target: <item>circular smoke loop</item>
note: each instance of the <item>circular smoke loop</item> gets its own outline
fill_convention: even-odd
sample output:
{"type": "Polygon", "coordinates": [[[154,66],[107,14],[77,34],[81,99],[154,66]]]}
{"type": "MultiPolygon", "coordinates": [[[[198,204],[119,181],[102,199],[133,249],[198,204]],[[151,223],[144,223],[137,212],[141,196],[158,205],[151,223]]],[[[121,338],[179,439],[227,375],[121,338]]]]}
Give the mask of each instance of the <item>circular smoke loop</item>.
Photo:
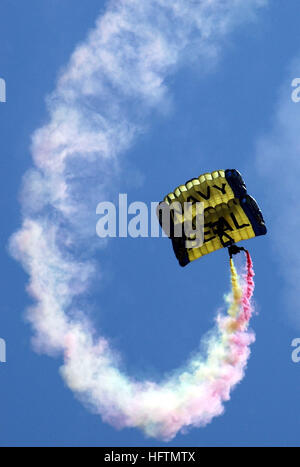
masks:
{"type": "Polygon", "coordinates": [[[143,124],[152,110],[167,105],[170,98],[165,79],[184,63],[200,63],[202,67],[216,59],[224,39],[236,26],[255,17],[256,12],[267,3],[263,0],[155,0],[144,2],[137,0],[110,1],[105,13],[101,16],[85,42],[77,47],[68,64],[60,74],[56,89],[47,99],[49,122],[32,135],[32,152],[34,167],[25,174],[22,195],[23,225],[11,238],[10,246],[12,254],[22,263],[30,278],[27,289],[35,302],[26,314],[34,330],[34,344],[36,349],[51,354],[61,353],[66,357],[61,372],[68,386],[107,421],[119,427],[139,427],[148,435],[168,440],[190,425],[203,426],[223,412],[223,402],[229,399],[231,390],[243,377],[253,335],[246,330],[252,311],[250,300],[254,287],[251,260],[248,255],[246,282],[236,274],[233,262],[231,266],[232,291],[227,298],[228,314],[217,318],[216,329],[208,344],[206,357],[197,354],[185,367],[159,383],[151,381],[138,382],[121,372],[114,354],[104,336],[96,339],[93,328],[86,318],[76,314],[75,301],[87,292],[98,267],[94,264],[95,240],[94,212],[100,196],[112,188],[104,181],[120,174],[119,162],[143,129],[143,124]]]}

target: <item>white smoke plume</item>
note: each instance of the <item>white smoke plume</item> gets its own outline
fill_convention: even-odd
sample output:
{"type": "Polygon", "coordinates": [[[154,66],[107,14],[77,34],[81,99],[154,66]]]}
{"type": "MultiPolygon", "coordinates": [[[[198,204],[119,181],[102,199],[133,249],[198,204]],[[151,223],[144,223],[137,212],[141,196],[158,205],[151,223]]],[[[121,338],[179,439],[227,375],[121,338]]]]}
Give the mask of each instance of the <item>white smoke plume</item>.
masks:
{"type": "MultiPolygon", "coordinates": [[[[170,407],[176,408],[180,394],[175,394],[171,385],[162,385],[160,390],[152,382],[141,383],[133,381],[120,373],[106,338],[95,339],[93,327],[85,318],[77,315],[73,305],[76,298],[87,292],[95,271],[93,256],[95,244],[95,208],[110,186],[107,181],[118,174],[120,159],[142,129],[143,123],[152,109],[162,107],[168,98],[166,77],[187,61],[199,62],[204,69],[208,61],[215,59],[224,40],[234,27],[255,17],[257,11],[267,3],[263,0],[116,0],[109,3],[105,14],[101,16],[85,42],[77,47],[68,64],[60,75],[55,92],[47,99],[49,122],[33,134],[32,151],[34,166],[25,176],[22,200],[24,218],[22,228],[11,238],[11,252],[23,265],[30,277],[28,289],[35,302],[27,314],[34,330],[34,344],[40,351],[66,354],[66,362],[61,371],[68,385],[94,406],[104,419],[113,422],[117,417],[119,426],[141,426],[148,435],[170,438],[185,425],[206,423],[223,411],[221,401],[229,397],[227,392],[208,409],[203,407],[201,418],[185,417],[183,423],[170,419],[170,407]],[[153,389],[160,403],[161,416],[151,418],[151,393],[153,389]],[[135,406],[135,417],[129,417],[127,411],[128,401],[133,400],[139,386],[141,390],[135,406]],[[146,412],[148,419],[143,421],[146,412]]],[[[216,344],[211,353],[213,361],[219,358],[224,349],[216,344]]],[[[241,378],[247,354],[245,349],[236,380],[231,387],[241,378]]],[[[183,371],[181,379],[188,382],[189,374],[183,371]]],[[[181,395],[186,400],[193,400],[192,394],[181,395]]],[[[187,391],[200,390],[192,384],[187,391]]],[[[244,342],[252,340],[247,336],[244,342]]]]}

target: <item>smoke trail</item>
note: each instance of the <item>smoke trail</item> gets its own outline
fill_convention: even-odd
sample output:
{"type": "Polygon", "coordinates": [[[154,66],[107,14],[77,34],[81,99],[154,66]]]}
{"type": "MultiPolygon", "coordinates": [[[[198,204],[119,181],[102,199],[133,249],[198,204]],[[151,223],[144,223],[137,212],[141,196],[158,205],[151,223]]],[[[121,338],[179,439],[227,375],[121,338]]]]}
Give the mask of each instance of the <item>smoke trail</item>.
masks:
{"type": "Polygon", "coordinates": [[[231,390],[243,377],[246,364],[250,353],[249,346],[254,340],[253,334],[247,330],[252,312],[251,298],[254,288],[252,262],[248,253],[247,270],[245,281],[239,277],[231,259],[231,274],[232,290],[228,298],[228,315],[218,315],[216,328],[207,342],[207,358],[198,352],[186,366],[159,384],[153,381],[139,382],[129,378],[120,370],[106,341],[102,339],[96,344],[87,341],[80,331],[69,335],[69,344],[62,373],[69,386],[79,394],[83,394],[86,401],[97,409],[104,419],[118,427],[139,427],[149,436],[157,437],[168,440],[189,426],[204,426],[217,416],[223,413],[223,402],[229,400],[231,390]],[[84,367],[78,366],[78,358],[84,363],[84,367]]]}
{"type": "Polygon", "coordinates": [[[209,343],[207,366],[195,360],[183,372],[160,385],[151,382],[141,383],[131,381],[118,371],[114,355],[104,337],[95,342],[93,327],[77,310],[76,299],[87,291],[96,269],[93,259],[95,244],[95,208],[110,188],[108,181],[119,172],[119,160],[142,129],[143,123],[151,109],[165,105],[169,94],[164,80],[185,59],[201,61],[202,65],[215,58],[221,43],[234,26],[253,16],[258,8],[265,4],[264,0],[156,0],[144,2],[137,0],[118,0],[110,3],[106,13],[100,18],[86,41],[75,50],[69,64],[61,74],[56,90],[47,100],[50,115],[49,123],[35,132],[32,142],[32,152],[35,166],[24,178],[22,203],[24,220],[21,230],[14,235],[11,241],[11,251],[29,273],[30,279],[28,291],[36,301],[27,314],[35,332],[34,342],[37,349],[50,353],[65,353],[67,359],[62,372],[69,386],[93,404],[104,419],[122,426],[141,426],[148,435],[170,438],[181,428],[190,424],[204,424],[223,410],[221,402],[229,397],[229,390],[242,376],[251,337],[237,325],[235,315],[238,311],[238,298],[241,293],[232,263],[234,297],[231,301],[230,309],[233,316],[227,319],[220,319],[221,341],[216,338],[209,343]],[[237,359],[237,365],[233,366],[229,361],[237,359]],[[229,332],[230,328],[237,330],[232,336],[229,332]],[[225,356],[229,363],[223,365],[225,356]]]}

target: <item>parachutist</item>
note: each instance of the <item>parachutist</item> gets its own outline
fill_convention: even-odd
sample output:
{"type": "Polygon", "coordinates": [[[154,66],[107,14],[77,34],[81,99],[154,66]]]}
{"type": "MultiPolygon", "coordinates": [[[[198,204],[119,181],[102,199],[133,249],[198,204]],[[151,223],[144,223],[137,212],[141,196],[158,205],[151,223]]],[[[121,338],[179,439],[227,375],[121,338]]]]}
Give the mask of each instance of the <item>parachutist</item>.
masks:
{"type": "Polygon", "coordinates": [[[245,251],[247,250],[243,247],[239,247],[235,244],[232,244],[232,245],[228,247],[228,252],[231,259],[232,257],[232,256],[237,254],[241,252],[241,251],[245,251]]]}
{"type": "Polygon", "coordinates": [[[246,185],[240,173],[235,169],[226,169],[203,174],[196,178],[189,180],[185,185],[181,185],[164,197],[157,210],[160,224],[165,233],[172,241],[173,249],[180,266],[184,267],[191,262],[222,248],[228,248],[230,258],[242,251],[248,252],[244,248],[234,245],[238,242],[254,238],[266,234],[267,230],[262,213],[255,199],[247,193],[246,185]],[[193,228],[196,224],[197,214],[197,203],[201,203],[201,212],[204,216],[201,234],[203,241],[201,245],[193,243],[194,237],[190,238],[186,235],[176,235],[177,230],[182,233],[182,227],[187,222],[191,223],[193,228]],[[162,210],[166,204],[169,210],[173,207],[172,215],[168,217],[169,222],[163,222],[162,210]],[[189,215],[184,211],[186,203],[192,203],[192,211],[189,211],[189,215]],[[181,212],[177,216],[177,210],[181,212]]]}

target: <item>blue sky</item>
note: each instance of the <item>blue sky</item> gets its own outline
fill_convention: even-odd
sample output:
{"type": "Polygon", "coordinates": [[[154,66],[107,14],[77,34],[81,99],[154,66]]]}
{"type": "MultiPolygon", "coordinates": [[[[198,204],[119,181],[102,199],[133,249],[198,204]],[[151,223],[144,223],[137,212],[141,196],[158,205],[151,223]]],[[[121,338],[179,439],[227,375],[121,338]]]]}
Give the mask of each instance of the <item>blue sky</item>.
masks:
{"type": "MultiPolygon", "coordinates": [[[[91,0],[84,3],[77,0],[50,0],[22,2],[3,0],[0,22],[0,74],[7,82],[7,104],[0,104],[2,155],[1,211],[3,215],[1,234],[1,263],[2,279],[0,335],[7,343],[7,364],[0,364],[0,445],[137,446],[299,445],[299,366],[291,361],[291,341],[300,335],[295,284],[291,281],[285,259],[278,258],[281,247],[289,259],[290,246],[278,241],[282,206],[275,203],[284,197],[287,180],[278,181],[280,174],[286,178],[285,165],[296,172],[299,168],[287,152],[274,160],[274,177],[270,176],[272,141],[290,141],[275,120],[279,114],[295,123],[300,117],[300,107],[290,101],[292,79],[300,75],[296,59],[299,55],[299,5],[297,1],[273,2],[259,12],[255,21],[235,27],[221,44],[217,61],[189,61],[166,78],[168,101],[145,117],[145,129],[122,159],[118,185],[106,195],[111,199],[119,192],[127,192],[130,201],[158,201],[172,188],[201,173],[221,168],[235,167],[243,173],[250,193],[256,197],[264,213],[269,230],[268,236],[248,243],[253,258],[256,274],[255,298],[258,314],[251,323],[256,335],[245,379],[234,391],[224,414],[205,428],[189,430],[187,434],[178,436],[167,444],[146,437],[136,429],[116,430],[85,408],[65,385],[58,371],[62,363],[60,356],[54,358],[34,352],[31,342],[32,329],[25,319],[25,311],[32,302],[26,291],[27,275],[8,253],[8,239],[21,225],[20,188],[23,174],[31,166],[30,139],[34,130],[47,121],[45,96],[55,89],[59,70],[65,65],[77,44],[82,42],[104,8],[104,2],[91,0]],[[263,150],[270,163],[265,167],[263,150]],[[288,300],[291,291],[295,299],[288,300]]],[[[95,258],[101,262],[102,275],[95,279],[91,293],[82,300],[97,327],[110,338],[113,345],[123,356],[129,373],[142,377],[149,374],[159,376],[183,364],[198,345],[200,339],[212,326],[215,314],[229,286],[227,252],[221,251],[193,263],[183,270],[176,264],[168,239],[116,239],[110,241],[107,248],[95,251],[95,258]]],[[[297,216],[296,205],[288,214],[297,216]]]]}

